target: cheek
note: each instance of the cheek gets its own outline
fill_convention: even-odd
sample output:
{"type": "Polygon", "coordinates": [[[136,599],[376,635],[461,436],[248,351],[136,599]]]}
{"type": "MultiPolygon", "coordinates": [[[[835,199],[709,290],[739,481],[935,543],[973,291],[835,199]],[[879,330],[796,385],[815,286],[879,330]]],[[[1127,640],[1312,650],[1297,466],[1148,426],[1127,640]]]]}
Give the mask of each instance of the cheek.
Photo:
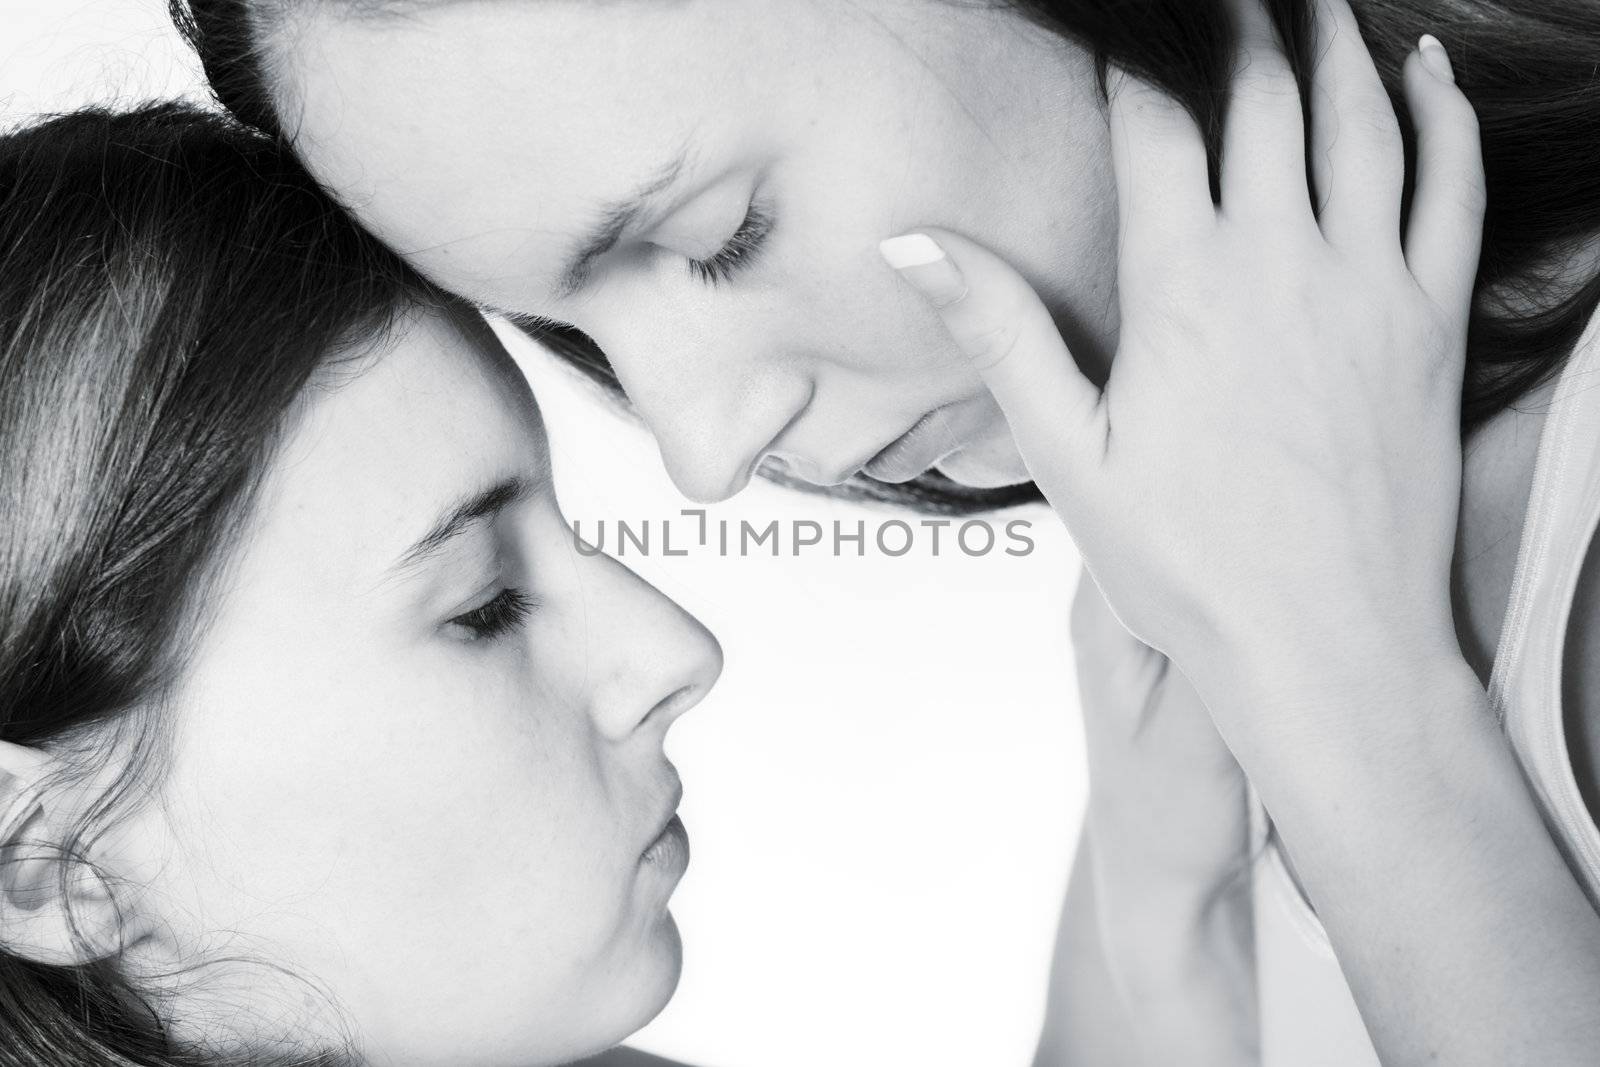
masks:
{"type": "Polygon", "coordinates": [[[838,266],[822,274],[812,291],[796,302],[796,311],[810,329],[808,349],[819,361],[858,377],[917,394],[946,392],[968,379],[977,381],[922,298],[897,280],[877,255],[875,238],[864,253],[855,247],[834,259],[838,266]],[[825,317],[814,314],[817,307],[829,309],[825,317]]]}
{"type": "Polygon", "coordinates": [[[831,367],[869,378],[913,378],[930,372],[960,377],[967,369],[924,300],[897,279],[876,251],[880,233],[846,226],[836,220],[832,227],[798,235],[782,233],[749,271],[713,289],[673,275],[607,285],[597,298],[578,311],[579,324],[604,347],[670,361],[687,372],[717,370],[722,376],[741,373],[753,362],[801,369],[831,367]]]}
{"type": "Polygon", "coordinates": [[[427,1015],[462,988],[475,993],[460,1014],[491,1026],[513,1008],[520,1018],[560,1001],[611,953],[627,920],[629,883],[599,761],[579,713],[511,668],[493,669],[456,650],[386,657],[330,642],[304,651],[291,670],[283,663],[219,662],[212,676],[228,680],[185,721],[169,787],[179,858],[169,879],[189,894],[205,928],[239,931],[264,955],[327,983],[369,1024],[385,1029],[401,1024],[410,1010],[427,1015]]]}
{"type": "Polygon", "coordinates": [[[774,241],[771,271],[755,271],[757,294],[786,308],[789,318],[768,324],[783,331],[772,335],[811,337],[816,351],[829,360],[861,372],[893,375],[960,374],[966,370],[929,306],[886,265],[877,249],[882,240],[943,217],[936,209],[907,209],[887,192],[894,187],[879,175],[867,175],[855,183],[863,189],[853,200],[843,202],[816,194],[838,183],[819,173],[807,188],[797,182],[791,216],[774,241]]]}

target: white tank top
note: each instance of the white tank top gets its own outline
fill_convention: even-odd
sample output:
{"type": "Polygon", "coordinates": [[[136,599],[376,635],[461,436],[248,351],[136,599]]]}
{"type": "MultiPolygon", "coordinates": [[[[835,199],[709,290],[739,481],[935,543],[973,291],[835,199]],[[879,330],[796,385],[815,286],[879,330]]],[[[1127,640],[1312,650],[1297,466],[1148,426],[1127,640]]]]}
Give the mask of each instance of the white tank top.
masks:
{"type": "MultiPolygon", "coordinates": [[[[1570,766],[1562,704],[1562,666],[1568,619],[1584,562],[1600,513],[1600,316],[1595,314],[1557,381],[1541,435],[1510,597],[1491,673],[1489,698],[1555,837],[1591,899],[1600,908],[1600,832],[1588,814],[1570,766]]],[[[1259,858],[1255,869],[1257,949],[1264,1067],[1378,1067],[1379,1062],[1322,927],[1288,872],[1258,807],[1253,804],[1259,858]]]]}

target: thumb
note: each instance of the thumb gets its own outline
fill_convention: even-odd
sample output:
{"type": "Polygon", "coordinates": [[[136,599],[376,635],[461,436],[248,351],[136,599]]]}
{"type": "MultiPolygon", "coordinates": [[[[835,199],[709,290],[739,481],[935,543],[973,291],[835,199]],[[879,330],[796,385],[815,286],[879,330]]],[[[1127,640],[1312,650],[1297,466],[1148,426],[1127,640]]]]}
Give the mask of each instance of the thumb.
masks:
{"type": "Polygon", "coordinates": [[[1045,495],[1054,502],[1070,499],[1075,466],[1087,442],[1104,441],[1100,390],[1082,374],[1039,296],[1021,275],[998,256],[967,239],[945,230],[928,229],[882,241],[879,251],[888,264],[933,306],[957,348],[970,360],[1003,411],[1025,464],[1045,495]]]}

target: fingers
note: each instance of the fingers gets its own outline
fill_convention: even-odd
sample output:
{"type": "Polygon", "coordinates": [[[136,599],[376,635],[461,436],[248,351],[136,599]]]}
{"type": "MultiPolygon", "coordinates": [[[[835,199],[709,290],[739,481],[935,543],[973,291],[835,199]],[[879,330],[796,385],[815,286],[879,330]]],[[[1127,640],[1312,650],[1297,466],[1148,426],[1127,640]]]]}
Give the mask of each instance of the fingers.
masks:
{"type": "Polygon", "coordinates": [[[1206,148],[1192,117],[1172,96],[1123,72],[1115,72],[1110,88],[1110,137],[1118,194],[1119,225],[1124,246],[1141,243],[1149,236],[1161,241],[1214,222],[1215,210],[1211,201],[1206,148]]]}
{"type": "Polygon", "coordinates": [[[1382,247],[1392,249],[1399,236],[1401,198],[1404,180],[1404,153],[1395,111],[1362,37],[1348,0],[1318,0],[1315,6],[1315,38],[1311,109],[1311,160],[1322,231],[1331,244],[1353,246],[1361,242],[1383,242],[1382,247]]]}
{"type": "Polygon", "coordinates": [[[1481,242],[1486,191],[1477,119],[1471,104],[1455,84],[1448,56],[1437,40],[1427,35],[1407,61],[1404,72],[1405,93],[1417,135],[1417,174],[1405,244],[1406,263],[1419,286],[1441,310],[1453,315],[1464,314],[1470,307],[1481,242]]]}
{"type": "Polygon", "coordinates": [[[1234,73],[1224,131],[1221,184],[1224,213],[1263,212],[1288,219],[1311,217],[1304,156],[1305,127],[1297,82],[1262,0],[1231,0],[1238,31],[1234,73]]]}
{"type": "Polygon", "coordinates": [[[1043,303],[1026,280],[995,254],[949,231],[930,229],[884,241],[880,247],[885,260],[933,306],[958,349],[970,360],[1003,411],[1025,463],[1047,497],[1058,506],[1078,480],[1079,466],[1098,439],[1103,452],[1104,432],[1094,433],[1102,418],[1099,390],[1082,374],[1043,303]]]}

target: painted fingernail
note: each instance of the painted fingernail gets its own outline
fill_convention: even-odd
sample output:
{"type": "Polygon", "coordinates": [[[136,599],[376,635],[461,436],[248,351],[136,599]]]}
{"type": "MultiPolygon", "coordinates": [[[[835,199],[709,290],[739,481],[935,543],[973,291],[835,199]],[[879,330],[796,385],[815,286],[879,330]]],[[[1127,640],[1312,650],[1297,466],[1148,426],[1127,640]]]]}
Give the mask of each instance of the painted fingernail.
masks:
{"type": "Polygon", "coordinates": [[[880,243],[880,252],[889,265],[898,270],[931,264],[945,258],[945,253],[933,239],[922,233],[913,233],[887,239],[880,243]]]}
{"type": "Polygon", "coordinates": [[[1446,49],[1438,39],[1430,34],[1425,34],[1419,39],[1418,48],[1421,59],[1426,68],[1436,77],[1448,83],[1454,84],[1453,68],[1446,49]]]}
{"type": "Polygon", "coordinates": [[[948,257],[938,243],[925,234],[914,233],[883,240],[879,247],[884,260],[925,296],[935,307],[944,308],[963,299],[968,291],[964,275],[948,257]]]}

